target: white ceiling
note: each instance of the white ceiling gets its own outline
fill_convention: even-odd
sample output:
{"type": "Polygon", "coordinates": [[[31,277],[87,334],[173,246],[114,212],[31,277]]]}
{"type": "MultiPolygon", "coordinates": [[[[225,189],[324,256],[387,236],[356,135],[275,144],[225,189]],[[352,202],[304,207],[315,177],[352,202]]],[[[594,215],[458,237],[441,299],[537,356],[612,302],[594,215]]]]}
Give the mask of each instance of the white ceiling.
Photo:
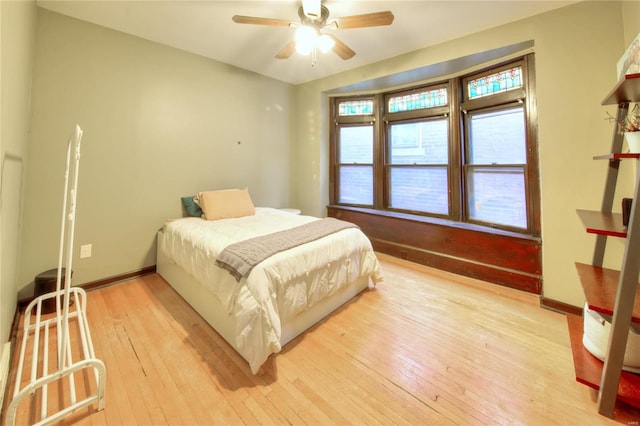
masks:
{"type": "Polygon", "coordinates": [[[280,19],[299,22],[298,14],[299,0],[274,1],[264,0],[251,1],[175,0],[154,1],[150,0],[37,0],[38,6],[83,20],[207,57],[289,83],[298,84],[375,62],[571,4],[577,0],[553,0],[437,1],[433,0],[385,1],[326,0],[322,3],[329,8],[332,18],[389,10],[394,14],[395,19],[391,26],[336,30],[331,31],[356,52],[355,58],[344,61],[333,53],[320,54],[316,64],[312,66],[310,58],[294,54],[287,60],[275,59],[275,55],[293,36],[293,29],[286,27],[272,27],[234,23],[231,18],[235,14],[280,19]]]}

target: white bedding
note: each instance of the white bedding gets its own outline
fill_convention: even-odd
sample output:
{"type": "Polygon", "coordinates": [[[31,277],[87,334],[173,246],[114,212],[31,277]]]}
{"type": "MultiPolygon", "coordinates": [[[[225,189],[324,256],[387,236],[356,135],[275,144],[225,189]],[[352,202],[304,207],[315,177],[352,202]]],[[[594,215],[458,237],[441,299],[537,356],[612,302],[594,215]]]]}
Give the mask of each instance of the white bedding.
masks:
{"type": "Polygon", "coordinates": [[[367,237],[357,228],[346,229],[323,238],[274,255],[257,265],[247,277],[238,281],[227,271],[215,265],[216,256],[229,244],[294,227],[318,219],[310,216],[295,215],[275,209],[257,207],[255,215],[238,218],[211,221],[190,217],[170,221],[165,226],[161,249],[170,258],[192,275],[217,297],[229,315],[234,315],[237,321],[236,346],[241,355],[246,359],[254,375],[270,354],[280,351],[281,323],[294,316],[361,276],[369,276],[374,284],[383,279],[380,266],[367,237]]]}

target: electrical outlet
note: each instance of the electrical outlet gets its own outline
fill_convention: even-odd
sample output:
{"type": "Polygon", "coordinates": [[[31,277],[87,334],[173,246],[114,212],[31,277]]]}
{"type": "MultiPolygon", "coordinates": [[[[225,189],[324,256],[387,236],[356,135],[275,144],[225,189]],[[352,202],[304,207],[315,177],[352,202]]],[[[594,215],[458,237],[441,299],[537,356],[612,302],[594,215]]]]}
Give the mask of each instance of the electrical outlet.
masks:
{"type": "Polygon", "coordinates": [[[87,258],[91,257],[92,247],[92,245],[91,244],[87,244],[85,245],[81,245],[80,248],[80,258],[87,258]]]}

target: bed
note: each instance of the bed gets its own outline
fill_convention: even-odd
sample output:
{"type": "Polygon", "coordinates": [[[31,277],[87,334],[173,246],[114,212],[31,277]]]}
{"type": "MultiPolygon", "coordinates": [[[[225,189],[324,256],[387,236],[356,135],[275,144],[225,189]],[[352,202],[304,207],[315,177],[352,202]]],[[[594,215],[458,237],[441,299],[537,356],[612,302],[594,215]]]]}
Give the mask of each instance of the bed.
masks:
{"type": "Polygon", "coordinates": [[[331,219],[292,214],[278,209],[251,206],[250,213],[238,217],[208,218],[194,216],[167,221],[158,233],[157,250],[157,272],[234,348],[248,363],[254,375],[270,355],[279,352],[284,345],[361,292],[382,280],[382,270],[368,239],[356,226],[339,226],[328,234],[274,253],[240,274],[220,261],[230,248],[249,242],[271,243],[270,238],[319,225],[331,219]]]}

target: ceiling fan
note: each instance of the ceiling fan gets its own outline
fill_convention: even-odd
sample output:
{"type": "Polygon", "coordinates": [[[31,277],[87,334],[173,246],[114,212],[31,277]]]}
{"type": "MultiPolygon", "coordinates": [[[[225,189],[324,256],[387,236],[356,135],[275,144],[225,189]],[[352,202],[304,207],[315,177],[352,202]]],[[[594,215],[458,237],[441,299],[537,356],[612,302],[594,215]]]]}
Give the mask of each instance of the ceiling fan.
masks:
{"type": "Polygon", "coordinates": [[[355,52],[333,34],[323,33],[325,29],[333,30],[362,28],[389,25],[394,21],[394,15],[389,11],[385,11],[342,17],[329,20],[330,13],[328,8],[321,4],[321,0],[301,0],[302,4],[298,11],[300,22],[292,22],[287,20],[248,16],[234,15],[231,19],[237,23],[296,28],[295,38],[285,45],[276,55],[276,59],[287,59],[296,51],[304,55],[313,54],[312,65],[315,61],[316,48],[326,53],[332,49],[342,60],[348,60],[354,56],[355,52]]]}

